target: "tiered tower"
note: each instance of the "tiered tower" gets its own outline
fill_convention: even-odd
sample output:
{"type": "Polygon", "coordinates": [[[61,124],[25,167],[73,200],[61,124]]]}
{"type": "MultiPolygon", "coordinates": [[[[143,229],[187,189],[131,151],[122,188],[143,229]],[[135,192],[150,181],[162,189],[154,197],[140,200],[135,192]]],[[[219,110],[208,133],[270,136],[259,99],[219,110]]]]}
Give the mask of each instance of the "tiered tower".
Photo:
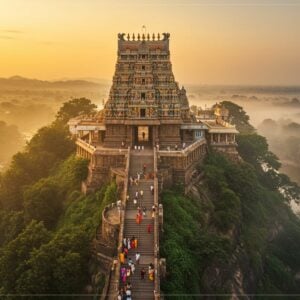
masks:
{"type": "Polygon", "coordinates": [[[121,140],[130,145],[143,142],[148,142],[151,146],[159,143],[162,145],[173,145],[180,142],[180,124],[190,121],[189,105],[184,87],[180,89],[174,78],[170,59],[169,42],[170,35],[166,33],[151,36],[147,34],[127,36],[123,33],[118,35],[118,57],[112,86],[110,91],[109,98],[105,106],[105,114],[106,136],[104,141],[107,146],[116,146],[121,140]],[[140,137],[143,132],[143,138],[140,137]]]}

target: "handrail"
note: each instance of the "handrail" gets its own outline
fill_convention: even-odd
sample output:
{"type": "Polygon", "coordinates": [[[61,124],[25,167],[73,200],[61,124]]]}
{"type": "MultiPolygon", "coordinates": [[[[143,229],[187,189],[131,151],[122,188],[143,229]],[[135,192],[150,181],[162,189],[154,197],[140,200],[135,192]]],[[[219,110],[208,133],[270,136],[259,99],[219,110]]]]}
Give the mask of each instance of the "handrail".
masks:
{"type": "Polygon", "coordinates": [[[97,148],[92,145],[79,138],[77,138],[76,143],[76,144],[80,146],[90,153],[91,154],[93,154],[95,151],[96,149],[97,148]]]}
{"type": "Polygon", "coordinates": [[[206,143],[206,139],[202,138],[203,139],[200,139],[187,146],[185,149],[179,150],[159,150],[158,152],[163,155],[166,154],[175,153],[173,154],[187,155],[188,153],[196,148],[201,145],[206,143]]]}
{"type": "Polygon", "coordinates": [[[126,175],[124,181],[124,191],[122,199],[122,207],[120,211],[120,228],[118,240],[117,258],[118,262],[116,266],[114,274],[112,274],[109,286],[112,287],[114,282],[116,285],[116,289],[112,291],[111,292],[109,287],[107,291],[110,291],[110,295],[106,295],[107,300],[111,295],[115,300],[117,297],[119,282],[120,271],[121,265],[119,259],[119,254],[121,253],[124,234],[124,225],[126,206],[126,197],[128,190],[129,175],[130,159],[130,147],[128,147],[128,154],[126,163],[125,172],[126,175]]]}
{"type": "Polygon", "coordinates": [[[155,300],[161,299],[160,298],[160,278],[159,261],[158,263],[159,257],[159,233],[158,212],[158,184],[157,171],[158,173],[157,164],[157,151],[155,146],[154,148],[154,204],[156,208],[156,210],[154,220],[154,266],[155,272],[154,283],[154,287],[155,291],[154,296],[155,300]]]}

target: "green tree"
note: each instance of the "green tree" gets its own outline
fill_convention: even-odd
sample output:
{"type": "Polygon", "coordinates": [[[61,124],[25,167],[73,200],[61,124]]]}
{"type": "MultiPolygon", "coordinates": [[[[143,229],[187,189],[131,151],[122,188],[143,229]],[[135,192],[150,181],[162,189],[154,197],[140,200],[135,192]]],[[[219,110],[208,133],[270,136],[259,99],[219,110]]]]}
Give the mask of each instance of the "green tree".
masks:
{"type": "Polygon", "coordinates": [[[8,211],[4,210],[0,210],[0,247],[4,244],[9,242],[18,236],[19,233],[23,230],[24,226],[24,213],[22,212],[8,211]]]}
{"type": "Polygon", "coordinates": [[[255,130],[253,126],[249,123],[250,118],[247,114],[242,107],[230,101],[223,101],[220,103],[226,107],[229,111],[229,117],[236,126],[240,133],[253,133],[255,130]]]}
{"type": "Polygon", "coordinates": [[[86,98],[76,98],[78,99],[73,99],[67,102],[65,102],[58,112],[56,118],[57,116],[57,121],[61,122],[65,124],[70,120],[68,119],[70,119],[79,115],[88,114],[94,114],[96,111],[97,106],[91,102],[92,101],[86,98]]]}
{"type": "Polygon", "coordinates": [[[91,237],[87,233],[84,226],[76,225],[72,228],[59,230],[48,243],[44,243],[41,247],[35,249],[31,252],[29,257],[26,261],[26,269],[19,276],[16,280],[16,289],[18,293],[30,294],[31,293],[40,293],[44,294],[48,293],[57,294],[63,293],[74,294],[81,292],[82,286],[87,280],[87,276],[86,267],[88,263],[90,241],[91,237]]]}
{"type": "MultiPolygon", "coordinates": [[[[44,127],[38,130],[38,131],[33,137],[28,144],[28,152],[36,157],[42,157],[44,153],[48,153],[52,155],[54,160],[62,160],[68,157],[75,149],[74,141],[70,137],[68,130],[57,125],[52,125],[50,126],[44,127]]],[[[51,160],[48,165],[53,164],[53,160],[51,160]]]]}
{"type": "Polygon", "coordinates": [[[87,261],[82,262],[82,258],[79,253],[75,253],[70,251],[66,251],[63,255],[58,257],[53,271],[53,275],[56,289],[57,292],[63,294],[71,294],[75,291],[80,291],[82,284],[86,279],[84,275],[87,261]]]}
{"type": "Polygon", "coordinates": [[[75,155],[71,155],[71,156],[60,164],[56,171],[55,175],[53,176],[55,181],[59,187],[62,192],[73,192],[80,189],[81,182],[87,178],[88,172],[88,166],[89,160],[77,157],[75,155]]]}
{"type": "Polygon", "coordinates": [[[38,249],[42,244],[47,243],[50,239],[50,234],[45,228],[43,224],[36,221],[32,221],[25,229],[23,232],[18,235],[16,239],[13,240],[6,245],[1,249],[0,262],[0,279],[1,287],[4,293],[16,293],[16,283],[20,275],[28,269],[27,261],[30,257],[31,253],[34,249],[38,249]]]}
{"type": "Polygon", "coordinates": [[[266,138],[260,135],[256,134],[245,134],[243,135],[239,135],[237,139],[238,143],[238,149],[239,153],[244,160],[255,166],[265,164],[267,168],[272,168],[278,170],[281,165],[277,156],[271,152],[268,148],[268,144],[266,138]]]}
{"type": "Polygon", "coordinates": [[[42,179],[27,189],[24,194],[24,203],[25,217],[28,221],[34,219],[38,221],[43,221],[46,227],[49,229],[54,227],[62,211],[62,200],[63,202],[62,194],[57,185],[50,179],[42,179]]]}
{"type": "Polygon", "coordinates": [[[238,136],[238,149],[239,153],[243,159],[251,164],[255,168],[260,179],[263,184],[270,189],[276,191],[281,191],[283,196],[287,202],[292,200],[299,201],[300,199],[300,187],[296,183],[291,181],[289,177],[284,174],[279,173],[278,170],[281,165],[277,156],[268,149],[266,138],[256,134],[247,134],[238,136]]]}
{"type": "Polygon", "coordinates": [[[58,125],[52,125],[50,126],[41,128],[31,140],[28,144],[25,151],[17,153],[13,158],[10,168],[2,175],[0,186],[0,201],[2,206],[7,209],[21,210],[23,206],[23,194],[25,186],[29,185],[43,177],[48,176],[53,169],[54,169],[75,150],[75,144],[66,128],[58,125]]]}

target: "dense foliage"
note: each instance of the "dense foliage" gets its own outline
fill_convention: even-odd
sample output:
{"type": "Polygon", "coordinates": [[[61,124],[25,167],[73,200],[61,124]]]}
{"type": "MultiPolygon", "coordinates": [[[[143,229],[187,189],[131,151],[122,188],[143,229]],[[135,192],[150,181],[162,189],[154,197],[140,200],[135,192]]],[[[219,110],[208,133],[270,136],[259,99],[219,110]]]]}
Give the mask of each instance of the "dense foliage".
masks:
{"type": "Polygon", "coordinates": [[[222,101],[221,103],[225,108],[229,110],[229,118],[232,123],[236,125],[237,129],[241,132],[246,133],[252,133],[256,130],[255,129],[249,122],[250,118],[247,114],[242,107],[230,101],[222,101]]]}
{"type": "MultiPolygon", "coordinates": [[[[26,150],[15,155],[9,170],[1,176],[0,195],[1,204],[0,215],[0,294],[72,294],[81,293],[87,280],[91,243],[101,220],[101,213],[105,205],[117,200],[117,188],[114,182],[92,195],[85,196],[80,193],[81,181],[87,177],[87,160],[74,157],[74,142],[61,118],[49,126],[41,128],[27,145],[26,150]]],[[[60,111],[66,120],[73,115],[74,111],[83,111],[88,112],[85,101],[71,101],[72,111],[68,105],[64,105],[60,111]]],[[[90,110],[95,107],[90,105],[90,110]]]]}
{"type": "Polygon", "coordinates": [[[96,110],[94,110],[98,107],[89,100],[90,99],[82,98],[78,98],[67,102],[65,102],[57,114],[57,121],[60,122],[66,123],[70,120],[69,119],[80,115],[87,114],[92,114],[96,112],[96,110]]]}
{"type": "Polygon", "coordinates": [[[167,191],[163,194],[164,216],[164,231],[161,242],[161,256],[167,258],[167,269],[168,275],[166,280],[162,282],[162,288],[167,296],[176,295],[197,294],[201,292],[201,275],[207,266],[214,261],[225,262],[228,260],[231,249],[231,241],[225,236],[219,235],[214,232],[209,230],[205,223],[205,205],[197,200],[184,197],[176,192],[167,191]]]}
{"type": "MultiPolygon", "coordinates": [[[[167,277],[163,284],[163,289],[167,294],[232,293],[232,288],[236,283],[235,272],[242,273],[244,277],[241,282],[241,287],[245,292],[253,294],[294,294],[300,292],[300,284],[297,275],[300,270],[300,220],[291,210],[288,204],[291,199],[295,200],[299,199],[299,187],[286,176],[277,171],[280,165],[277,157],[268,150],[268,145],[265,138],[247,130],[240,135],[238,151],[244,161],[234,162],[219,154],[210,152],[204,162],[199,168],[205,174],[204,178],[197,187],[197,192],[187,197],[174,192],[168,192],[163,195],[164,213],[164,234],[161,241],[161,255],[167,258],[167,277]]],[[[245,113],[235,116],[242,119],[245,113]]],[[[242,123],[247,125],[248,117],[242,123]]],[[[239,107],[234,111],[240,111],[239,107]]]]}

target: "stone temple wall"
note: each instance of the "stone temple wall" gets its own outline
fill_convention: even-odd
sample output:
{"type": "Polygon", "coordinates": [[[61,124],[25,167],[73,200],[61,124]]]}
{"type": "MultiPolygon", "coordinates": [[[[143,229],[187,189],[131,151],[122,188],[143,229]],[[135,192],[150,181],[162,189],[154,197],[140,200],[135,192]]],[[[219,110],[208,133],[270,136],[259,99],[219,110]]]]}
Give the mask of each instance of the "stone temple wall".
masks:
{"type": "Polygon", "coordinates": [[[164,188],[170,188],[174,184],[183,186],[185,190],[188,190],[188,187],[194,175],[196,166],[201,163],[207,152],[206,141],[200,141],[195,143],[186,149],[182,151],[159,151],[158,157],[158,161],[159,185],[161,191],[164,188]]]}

